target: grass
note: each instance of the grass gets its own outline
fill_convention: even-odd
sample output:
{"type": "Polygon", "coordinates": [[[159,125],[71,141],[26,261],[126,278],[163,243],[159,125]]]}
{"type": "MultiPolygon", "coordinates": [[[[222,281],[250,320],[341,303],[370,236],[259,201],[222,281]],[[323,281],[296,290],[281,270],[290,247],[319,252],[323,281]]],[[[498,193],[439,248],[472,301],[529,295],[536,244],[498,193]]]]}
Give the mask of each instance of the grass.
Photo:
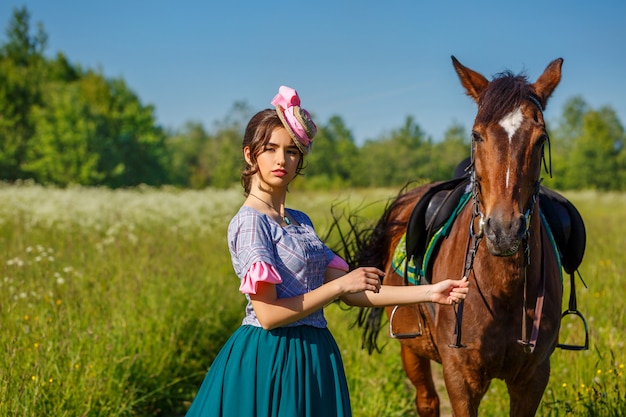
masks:
{"type": "MultiPolygon", "coordinates": [[[[92,188],[51,189],[30,184],[0,185],[0,328],[0,343],[6,353],[0,359],[0,416],[183,416],[219,348],[240,322],[244,304],[230,262],[225,236],[228,222],[243,200],[239,190],[186,191],[142,188],[115,191],[92,188]]],[[[578,305],[590,326],[591,350],[583,352],[556,351],[552,358],[552,376],[538,415],[547,416],[624,416],[626,408],[626,383],[624,378],[626,314],[622,305],[625,292],[622,282],[626,266],[622,252],[626,246],[626,195],[584,192],[567,194],[584,216],[588,233],[587,250],[581,271],[588,288],[578,284],[578,305]]],[[[356,312],[334,304],[327,308],[328,321],[342,351],[348,377],[355,416],[414,416],[414,393],[401,368],[398,342],[389,339],[383,353],[370,355],[360,348],[360,331],[351,327],[356,312]]],[[[380,215],[385,200],[398,190],[355,190],[347,192],[291,192],[289,205],[309,212],[321,236],[326,234],[332,224],[331,205],[365,206],[361,213],[373,219],[380,215]]],[[[499,416],[509,412],[505,386],[495,380],[481,406],[481,416],[499,416]]],[[[576,340],[578,324],[563,324],[562,338],[576,340]]]]}

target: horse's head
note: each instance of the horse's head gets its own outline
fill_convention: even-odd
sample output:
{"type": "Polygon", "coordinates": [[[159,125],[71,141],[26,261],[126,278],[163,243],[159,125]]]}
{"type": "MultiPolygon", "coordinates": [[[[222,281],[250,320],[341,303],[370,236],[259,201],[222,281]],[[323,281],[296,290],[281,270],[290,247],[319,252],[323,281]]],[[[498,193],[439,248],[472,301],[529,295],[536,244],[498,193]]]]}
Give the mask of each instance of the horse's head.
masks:
{"type": "Polygon", "coordinates": [[[452,57],[454,67],[467,93],[479,106],[472,130],[472,172],[478,209],[484,217],[484,234],[489,252],[496,256],[508,256],[516,253],[527,230],[530,214],[533,210],[538,189],[545,143],[549,143],[543,113],[548,99],[560,81],[563,59],[559,58],[551,62],[535,83],[530,84],[524,76],[515,76],[508,72],[497,75],[492,81],[487,80],[484,76],[462,65],[456,58],[452,57]]]}

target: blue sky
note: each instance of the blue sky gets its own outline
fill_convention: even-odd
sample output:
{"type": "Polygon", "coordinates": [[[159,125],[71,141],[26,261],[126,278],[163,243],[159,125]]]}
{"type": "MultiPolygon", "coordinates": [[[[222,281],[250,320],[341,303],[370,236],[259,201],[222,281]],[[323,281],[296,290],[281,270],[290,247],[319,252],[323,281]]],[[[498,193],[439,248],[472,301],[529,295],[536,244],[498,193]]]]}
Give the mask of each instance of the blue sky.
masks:
{"type": "Polygon", "coordinates": [[[0,40],[5,41],[6,28],[15,7],[26,6],[31,14],[31,26],[41,21],[49,37],[48,56],[61,51],[75,64],[100,70],[107,77],[122,77],[145,104],[155,105],[158,123],[167,128],[181,128],[188,120],[202,123],[211,132],[216,122],[224,119],[237,101],[245,101],[255,110],[266,108],[282,83],[298,90],[304,107],[313,113],[318,123],[325,124],[332,115],[340,115],[359,143],[401,127],[409,114],[436,141],[454,121],[470,129],[475,113],[475,105],[465,94],[452,67],[450,56],[454,55],[465,65],[489,77],[504,70],[523,72],[534,82],[552,59],[564,57],[562,81],[549,103],[545,117],[555,122],[566,100],[579,94],[594,108],[610,104],[617,112],[622,124],[626,124],[626,3],[622,0],[589,1],[565,0],[485,1],[427,1],[423,0],[353,1],[213,1],[109,0],[105,1],[65,0],[3,0],[0,4],[0,40]]]}

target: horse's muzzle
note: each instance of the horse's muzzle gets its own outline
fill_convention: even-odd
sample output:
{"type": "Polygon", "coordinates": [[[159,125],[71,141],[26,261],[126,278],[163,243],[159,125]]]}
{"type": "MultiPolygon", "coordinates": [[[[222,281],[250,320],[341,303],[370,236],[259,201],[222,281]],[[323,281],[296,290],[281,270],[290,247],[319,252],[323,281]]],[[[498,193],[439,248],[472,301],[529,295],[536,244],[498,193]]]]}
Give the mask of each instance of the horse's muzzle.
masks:
{"type": "Polygon", "coordinates": [[[526,230],[526,223],[523,215],[520,215],[508,221],[502,219],[494,216],[487,216],[484,228],[485,238],[489,252],[495,256],[510,256],[515,254],[519,249],[523,237],[526,230]]]}

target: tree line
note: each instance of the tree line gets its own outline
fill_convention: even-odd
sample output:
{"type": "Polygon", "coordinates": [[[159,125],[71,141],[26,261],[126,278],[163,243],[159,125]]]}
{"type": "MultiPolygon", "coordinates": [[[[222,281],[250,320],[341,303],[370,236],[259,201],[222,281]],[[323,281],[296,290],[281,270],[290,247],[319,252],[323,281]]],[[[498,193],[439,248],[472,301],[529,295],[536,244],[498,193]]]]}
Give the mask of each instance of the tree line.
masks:
{"type": "MultiPolygon", "coordinates": [[[[210,131],[199,123],[190,122],[177,131],[167,131],[156,123],[154,107],[144,103],[121,78],[106,78],[101,72],[71,63],[61,51],[53,58],[45,57],[48,36],[40,22],[33,31],[28,10],[24,7],[15,10],[6,30],[6,40],[0,44],[0,180],[11,182],[30,179],[39,183],[60,186],[75,184],[88,186],[129,187],[144,184],[153,186],[172,185],[184,188],[228,188],[238,183],[242,164],[241,141],[245,125],[254,112],[245,102],[234,102],[231,112],[210,131]]],[[[335,114],[325,122],[319,122],[313,153],[307,157],[304,185],[311,188],[377,187],[402,186],[409,181],[435,181],[451,178],[457,163],[470,154],[469,133],[463,125],[453,123],[439,140],[428,137],[411,116],[407,116],[403,126],[358,145],[341,117],[335,114]]],[[[626,190],[626,133],[616,113],[609,105],[595,110],[581,96],[568,99],[554,126],[548,125],[551,139],[553,178],[547,178],[545,184],[558,189],[626,190]]]]}

